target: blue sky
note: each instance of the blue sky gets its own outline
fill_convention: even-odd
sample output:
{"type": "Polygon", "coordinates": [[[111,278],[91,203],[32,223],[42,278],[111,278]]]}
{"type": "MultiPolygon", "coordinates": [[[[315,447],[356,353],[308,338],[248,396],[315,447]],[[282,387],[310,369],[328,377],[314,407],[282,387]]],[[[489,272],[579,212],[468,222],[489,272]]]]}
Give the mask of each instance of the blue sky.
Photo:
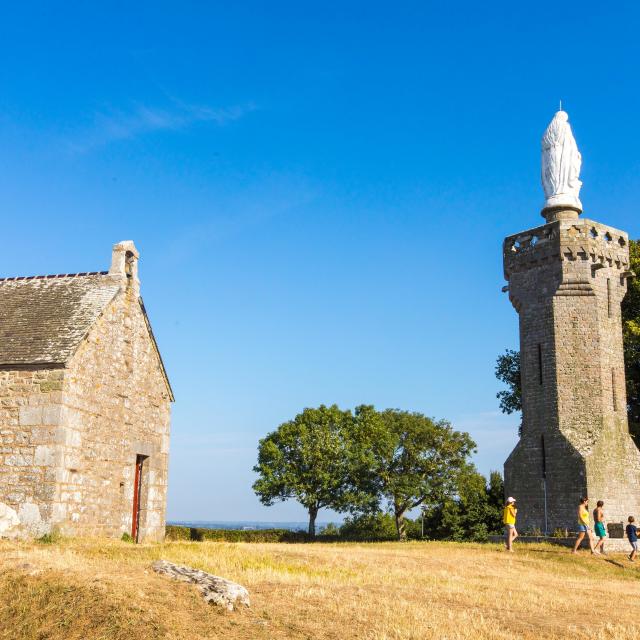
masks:
{"type": "Polygon", "coordinates": [[[640,236],[636,209],[640,196],[639,7],[634,3],[535,3],[526,8],[509,3],[363,2],[240,2],[68,3],[3,3],[0,24],[0,207],[3,234],[0,273],[7,276],[105,269],[113,242],[133,238],[141,252],[142,291],[175,391],[168,515],[173,519],[298,519],[305,515],[294,503],[262,508],[250,489],[258,439],[304,407],[335,402],[346,408],[362,403],[422,411],[469,431],[478,443],[477,466],[485,473],[501,464],[515,442],[517,418],[499,415],[493,371],[496,354],[517,344],[517,316],[502,292],[501,243],[504,236],[540,223],[539,139],[562,98],[582,153],[584,214],[640,236]]]}

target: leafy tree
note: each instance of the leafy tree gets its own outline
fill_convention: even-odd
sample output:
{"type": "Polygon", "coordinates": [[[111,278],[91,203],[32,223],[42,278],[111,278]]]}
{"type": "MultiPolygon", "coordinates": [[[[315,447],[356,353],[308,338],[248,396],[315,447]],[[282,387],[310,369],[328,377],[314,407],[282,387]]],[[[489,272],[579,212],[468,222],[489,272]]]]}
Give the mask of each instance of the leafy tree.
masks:
{"type": "Polygon", "coordinates": [[[371,406],[364,405],[356,408],[356,420],[357,428],[354,433],[359,454],[356,468],[360,491],[375,496],[378,503],[385,501],[394,515],[398,540],[406,539],[405,517],[408,512],[427,501],[434,502],[456,492],[458,480],[462,472],[466,470],[468,457],[475,448],[475,444],[467,433],[455,431],[447,421],[435,421],[421,414],[393,409],[378,412],[371,406]]]}
{"type": "Polygon", "coordinates": [[[372,514],[361,514],[346,518],[340,528],[340,535],[352,539],[378,540],[391,539],[397,537],[394,515],[380,511],[372,514]]]}
{"type": "Polygon", "coordinates": [[[269,506],[278,501],[294,499],[304,506],[309,516],[309,537],[315,537],[315,524],[319,509],[327,507],[341,512],[358,503],[358,496],[350,490],[351,484],[350,461],[352,457],[349,449],[350,433],[353,427],[353,414],[349,411],[342,411],[335,404],[330,407],[322,405],[316,409],[306,408],[292,420],[284,423],[258,443],[258,464],[252,469],[260,475],[252,487],[262,503],[269,506]]]}
{"type": "MultiPolygon", "coordinates": [[[[395,519],[394,515],[388,512],[379,511],[374,513],[361,514],[346,518],[340,528],[340,535],[348,539],[377,540],[387,540],[397,538],[397,532],[395,519]]],[[[407,518],[405,521],[405,526],[408,537],[416,539],[421,538],[421,524],[420,520],[411,520],[407,518]]]]}
{"type": "Polygon", "coordinates": [[[640,241],[630,241],[629,245],[630,259],[630,267],[639,277],[627,279],[627,293],[622,303],[623,343],[625,367],[628,418],[630,431],[636,442],[640,445],[640,241]]]}
{"type": "Polygon", "coordinates": [[[447,496],[437,502],[426,505],[423,513],[425,520],[425,534],[432,538],[438,539],[486,541],[488,534],[499,531],[501,524],[501,512],[503,497],[502,476],[497,472],[492,472],[488,486],[484,477],[476,471],[472,465],[468,465],[459,478],[457,495],[447,496]]]}
{"type": "Polygon", "coordinates": [[[458,495],[453,499],[448,501],[444,510],[442,527],[450,526],[451,532],[448,538],[455,540],[465,540],[486,541],[489,530],[487,521],[488,511],[488,503],[485,478],[470,466],[460,479],[459,484],[458,495]]]}
{"type": "MultiPolygon", "coordinates": [[[[507,389],[499,391],[496,396],[499,400],[499,405],[502,412],[508,414],[522,411],[521,384],[520,359],[520,352],[508,349],[502,354],[497,359],[495,371],[496,378],[506,385],[507,389]]],[[[521,436],[522,425],[520,423],[518,431],[521,436]]]]}
{"type": "Polygon", "coordinates": [[[502,514],[504,506],[505,497],[504,488],[504,482],[500,472],[495,470],[490,472],[489,481],[487,488],[488,514],[488,529],[490,533],[499,533],[502,529],[502,514]]]}

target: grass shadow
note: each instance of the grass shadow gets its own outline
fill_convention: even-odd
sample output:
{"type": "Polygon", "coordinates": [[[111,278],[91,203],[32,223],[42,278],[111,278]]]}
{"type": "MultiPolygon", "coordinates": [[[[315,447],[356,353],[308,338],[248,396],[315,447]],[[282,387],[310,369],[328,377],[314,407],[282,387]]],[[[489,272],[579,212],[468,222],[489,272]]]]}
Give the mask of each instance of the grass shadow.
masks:
{"type": "Polygon", "coordinates": [[[618,561],[611,558],[603,558],[604,562],[615,566],[624,569],[628,568],[627,567],[626,565],[618,561]]]}

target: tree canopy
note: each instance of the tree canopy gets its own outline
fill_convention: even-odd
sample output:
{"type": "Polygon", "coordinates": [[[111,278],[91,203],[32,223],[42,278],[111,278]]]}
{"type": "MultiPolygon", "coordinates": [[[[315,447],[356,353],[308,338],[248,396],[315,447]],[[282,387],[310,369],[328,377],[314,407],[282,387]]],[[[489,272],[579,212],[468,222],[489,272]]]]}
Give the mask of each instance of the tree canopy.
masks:
{"type": "Polygon", "coordinates": [[[340,410],[335,404],[329,407],[322,405],[316,409],[306,408],[292,420],[284,423],[258,443],[258,464],[252,469],[260,475],[253,485],[254,490],[263,504],[270,505],[277,501],[296,499],[309,513],[309,536],[314,537],[316,518],[320,509],[328,507],[338,511],[343,511],[357,501],[356,497],[350,494],[351,481],[349,444],[351,440],[350,434],[353,424],[352,412],[340,410]]]}
{"type": "Polygon", "coordinates": [[[504,354],[499,356],[496,363],[495,374],[497,378],[507,386],[507,389],[499,391],[495,396],[500,400],[499,405],[502,412],[509,414],[523,410],[522,409],[520,370],[520,353],[517,351],[506,349],[504,354]]]}
{"type": "Polygon", "coordinates": [[[252,487],[262,503],[268,506],[279,500],[296,499],[309,513],[309,535],[314,537],[317,512],[324,507],[359,515],[376,514],[386,507],[392,511],[398,538],[405,539],[405,514],[427,501],[435,503],[458,494],[460,478],[471,469],[467,459],[476,446],[468,434],[456,431],[446,420],[436,421],[419,413],[389,409],[378,412],[373,406],[362,405],[353,412],[322,405],[316,409],[306,408],[292,420],[284,423],[259,442],[257,463],[254,470],[259,476],[252,487]]]}
{"type": "Polygon", "coordinates": [[[489,482],[471,466],[468,466],[460,476],[456,495],[446,497],[438,502],[425,504],[423,511],[425,534],[432,538],[437,539],[486,541],[489,534],[498,533],[501,528],[501,520],[504,497],[504,487],[502,478],[499,472],[491,471],[489,482]]]}
{"type": "MultiPolygon", "coordinates": [[[[516,413],[522,412],[520,353],[510,349],[506,349],[505,352],[498,357],[496,362],[495,373],[497,379],[505,384],[507,388],[499,391],[496,395],[499,401],[499,406],[502,412],[508,414],[516,413]]],[[[521,435],[522,429],[522,423],[520,423],[518,430],[519,435],[521,435]]]]}
{"type": "Polygon", "coordinates": [[[435,421],[419,413],[390,409],[379,412],[372,406],[363,405],[356,409],[355,416],[358,427],[355,432],[359,440],[361,490],[375,496],[378,504],[385,503],[394,514],[398,538],[405,539],[406,535],[404,519],[407,513],[427,501],[435,502],[456,493],[460,477],[469,468],[468,457],[475,449],[475,444],[468,434],[454,430],[446,420],[435,421]]]}
{"type": "Polygon", "coordinates": [[[630,431],[637,444],[640,444],[640,241],[630,241],[629,245],[630,257],[630,269],[636,273],[638,277],[627,279],[628,288],[627,293],[622,303],[623,340],[625,368],[628,418],[630,431]]]}

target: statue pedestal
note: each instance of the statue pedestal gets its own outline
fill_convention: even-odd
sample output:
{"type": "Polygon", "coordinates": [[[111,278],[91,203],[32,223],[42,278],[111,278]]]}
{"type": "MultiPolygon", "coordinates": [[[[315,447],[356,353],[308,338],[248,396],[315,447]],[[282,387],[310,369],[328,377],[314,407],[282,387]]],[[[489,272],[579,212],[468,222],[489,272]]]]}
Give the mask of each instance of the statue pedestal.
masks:
{"type": "Polygon", "coordinates": [[[559,206],[546,206],[542,209],[541,214],[545,219],[547,223],[558,221],[573,220],[577,220],[582,210],[581,208],[573,207],[565,205],[559,206]]]}

